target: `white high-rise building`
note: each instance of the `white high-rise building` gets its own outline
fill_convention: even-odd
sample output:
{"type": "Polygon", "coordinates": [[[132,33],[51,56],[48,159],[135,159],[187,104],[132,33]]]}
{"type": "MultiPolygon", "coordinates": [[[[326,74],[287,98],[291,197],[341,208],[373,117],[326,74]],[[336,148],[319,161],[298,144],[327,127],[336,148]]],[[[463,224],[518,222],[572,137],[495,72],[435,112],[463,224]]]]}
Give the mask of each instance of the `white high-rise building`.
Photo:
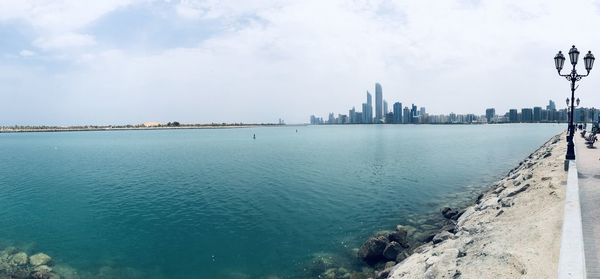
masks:
{"type": "Polygon", "coordinates": [[[375,104],[375,123],[377,123],[383,119],[383,105],[382,88],[380,84],[376,82],[375,89],[375,93],[376,97],[375,104]]]}

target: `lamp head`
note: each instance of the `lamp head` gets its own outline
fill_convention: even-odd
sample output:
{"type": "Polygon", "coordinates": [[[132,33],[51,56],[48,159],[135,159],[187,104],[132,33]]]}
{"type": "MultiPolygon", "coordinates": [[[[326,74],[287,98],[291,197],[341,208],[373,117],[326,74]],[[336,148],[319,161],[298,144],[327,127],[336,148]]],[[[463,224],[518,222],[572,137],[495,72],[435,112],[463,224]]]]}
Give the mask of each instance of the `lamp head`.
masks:
{"type": "Polygon", "coordinates": [[[587,51],[589,52],[584,56],[584,61],[585,67],[588,73],[588,75],[593,66],[594,61],[595,59],[591,51],[587,51]]]}
{"type": "Polygon", "coordinates": [[[554,58],[555,64],[555,66],[559,74],[562,69],[564,64],[565,58],[561,51],[559,51],[554,58]]]}
{"type": "Polygon", "coordinates": [[[570,61],[572,65],[576,65],[578,61],[579,53],[580,53],[574,45],[573,45],[569,52],[570,61]]]}

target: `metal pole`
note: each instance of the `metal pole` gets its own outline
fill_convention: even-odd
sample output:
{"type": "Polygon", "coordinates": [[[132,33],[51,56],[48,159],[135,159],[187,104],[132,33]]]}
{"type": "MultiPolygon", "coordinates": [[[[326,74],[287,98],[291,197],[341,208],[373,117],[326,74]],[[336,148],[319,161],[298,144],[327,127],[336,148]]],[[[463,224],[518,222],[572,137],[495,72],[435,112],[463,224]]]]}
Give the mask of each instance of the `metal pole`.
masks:
{"type": "Polygon", "coordinates": [[[573,75],[571,78],[571,89],[572,93],[571,102],[571,107],[569,123],[569,132],[567,148],[566,160],[575,160],[575,156],[573,139],[574,135],[574,102],[575,102],[574,98],[575,86],[576,79],[573,75]]]}

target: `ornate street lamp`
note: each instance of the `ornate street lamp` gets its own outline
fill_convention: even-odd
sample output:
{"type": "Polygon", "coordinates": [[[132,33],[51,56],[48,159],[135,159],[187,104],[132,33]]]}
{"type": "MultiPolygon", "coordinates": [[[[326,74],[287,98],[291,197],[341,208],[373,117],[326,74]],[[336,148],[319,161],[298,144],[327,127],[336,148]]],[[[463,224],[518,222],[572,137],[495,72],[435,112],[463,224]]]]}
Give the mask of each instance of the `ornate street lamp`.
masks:
{"type": "Polygon", "coordinates": [[[595,59],[590,50],[584,57],[584,62],[587,74],[583,75],[579,75],[576,70],[576,66],[580,53],[574,45],[568,52],[570,61],[573,66],[570,74],[562,75],[561,71],[564,65],[565,57],[560,50],[554,58],[555,66],[559,75],[566,78],[567,80],[571,82],[571,96],[570,101],[567,97],[567,106],[570,102],[569,122],[567,140],[567,149],[566,160],[574,160],[575,156],[573,139],[574,131],[574,126],[573,122],[574,118],[574,113],[575,101],[579,106],[579,99],[575,100],[574,92],[577,88],[574,84],[582,78],[588,76],[593,66],[593,63],[595,59]]]}

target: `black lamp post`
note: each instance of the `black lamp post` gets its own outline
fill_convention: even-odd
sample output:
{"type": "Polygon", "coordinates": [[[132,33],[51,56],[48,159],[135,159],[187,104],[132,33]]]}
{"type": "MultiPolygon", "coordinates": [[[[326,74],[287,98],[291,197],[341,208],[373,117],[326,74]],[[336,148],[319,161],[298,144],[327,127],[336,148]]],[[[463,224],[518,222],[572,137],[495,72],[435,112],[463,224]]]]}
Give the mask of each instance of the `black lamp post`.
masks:
{"type": "MultiPolygon", "coordinates": [[[[566,99],[567,107],[567,111],[569,112],[571,111],[570,104],[570,99],[568,98],[566,99]]],[[[574,107],[576,108],[578,107],[580,103],[580,99],[578,97],[575,101],[575,103],[574,107]]],[[[574,119],[573,122],[573,126],[576,127],[577,127],[577,119],[574,119]]]]}
{"type": "MultiPolygon", "coordinates": [[[[560,73],[564,64],[565,58],[561,51],[554,57],[555,65],[559,75],[566,78],[567,80],[571,82],[571,93],[570,104],[571,108],[570,113],[568,130],[567,141],[567,149],[566,160],[574,160],[575,156],[573,139],[574,131],[574,116],[575,98],[574,93],[577,88],[575,85],[576,81],[580,81],[582,77],[588,76],[592,68],[595,59],[590,50],[584,58],[585,67],[588,73],[584,75],[578,75],[575,67],[578,61],[578,58],[580,53],[574,45],[573,45],[568,54],[573,68],[570,74],[563,75],[560,73]]],[[[568,104],[569,99],[567,99],[567,106],[568,104]]],[[[576,100],[579,104],[579,99],[576,100]]]]}

